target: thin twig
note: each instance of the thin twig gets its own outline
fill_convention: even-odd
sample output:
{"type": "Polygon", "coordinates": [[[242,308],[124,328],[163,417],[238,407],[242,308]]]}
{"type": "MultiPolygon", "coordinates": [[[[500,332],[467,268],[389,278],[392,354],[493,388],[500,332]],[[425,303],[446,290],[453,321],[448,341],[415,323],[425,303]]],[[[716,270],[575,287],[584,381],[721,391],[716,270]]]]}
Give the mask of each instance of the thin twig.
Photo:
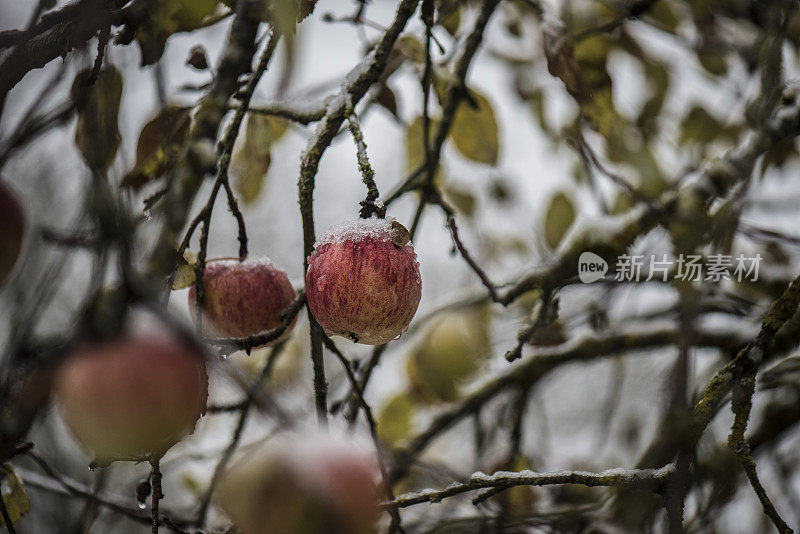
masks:
{"type": "Polygon", "coordinates": [[[596,473],[581,471],[562,471],[550,473],[539,473],[531,471],[510,472],[502,471],[489,475],[478,473],[474,474],[464,483],[455,483],[441,490],[430,489],[402,495],[392,501],[381,504],[385,508],[390,506],[405,507],[427,502],[437,503],[448,497],[485,488],[508,488],[518,486],[538,486],[568,484],[578,484],[590,487],[622,487],[641,490],[646,489],[658,493],[674,471],[672,466],[666,466],[659,469],[613,469],[596,473]]]}

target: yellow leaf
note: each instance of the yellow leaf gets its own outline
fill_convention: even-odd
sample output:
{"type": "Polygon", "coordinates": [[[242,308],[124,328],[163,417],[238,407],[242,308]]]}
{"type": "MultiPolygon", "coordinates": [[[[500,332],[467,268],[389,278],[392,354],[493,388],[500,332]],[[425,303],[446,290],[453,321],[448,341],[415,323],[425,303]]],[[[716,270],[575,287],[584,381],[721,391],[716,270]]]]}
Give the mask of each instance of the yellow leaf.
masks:
{"type": "Polygon", "coordinates": [[[251,114],[248,118],[243,137],[239,139],[231,161],[230,173],[233,178],[233,184],[239,195],[244,202],[249,204],[256,200],[262,191],[271,161],[270,151],[272,144],[286,132],[287,126],[286,122],[269,116],[251,114]]]}
{"type": "MultiPolygon", "coordinates": [[[[11,464],[5,464],[0,467],[0,489],[7,511],[12,523],[16,523],[29,511],[30,507],[29,499],[22,483],[11,464]]],[[[2,516],[0,514],[0,527],[7,527],[2,516]]]]}
{"type": "Polygon", "coordinates": [[[469,91],[478,108],[473,108],[468,101],[462,101],[455,114],[450,132],[450,138],[461,154],[473,161],[493,165],[497,164],[499,149],[498,128],[493,109],[487,98],[476,91],[469,91]]]}
{"type": "Polygon", "coordinates": [[[77,108],[78,117],[75,134],[75,142],[87,164],[90,168],[104,174],[115,158],[120,142],[120,133],[118,127],[118,119],[123,83],[122,74],[114,66],[106,66],[100,70],[95,81],[90,83],[91,70],[84,70],[78,74],[73,83],[71,93],[77,108]]]}
{"type": "Polygon", "coordinates": [[[575,210],[572,201],[563,193],[558,193],[553,198],[545,216],[544,234],[547,245],[552,249],[556,249],[566,233],[573,223],[575,218],[575,210]]]}

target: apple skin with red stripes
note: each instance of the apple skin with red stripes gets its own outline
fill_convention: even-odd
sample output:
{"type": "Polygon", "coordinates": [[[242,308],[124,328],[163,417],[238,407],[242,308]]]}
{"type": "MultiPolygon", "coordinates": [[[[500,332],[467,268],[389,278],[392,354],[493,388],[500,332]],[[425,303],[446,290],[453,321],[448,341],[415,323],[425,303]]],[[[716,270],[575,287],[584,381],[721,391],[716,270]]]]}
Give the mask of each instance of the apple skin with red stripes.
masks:
{"type": "MultiPolygon", "coordinates": [[[[269,260],[262,258],[241,260],[210,260],[205,267],[203,280],[204,292],[202,311],[203,332],[206,337],[223,338],[240,338],[252,336],[261,332],[274,329],[281,324],[281,313],[294,302],[298,295],[285,272],[272,264],[269,260]]],[[[188,298],[190,312],[196,321],[195,309],[196,289],[192,285],[188,298]]],[[[294,320],[282,335],[264,346],[272,345],[281,341],[290,334],[295,322],[294,320]]]]}
{"type": "Polygon", "coordinates": [[[420,302],[422,285],[417,258],[404,227],[393,221],[373,218],[347,222],[333,229],[320,239],[309,258],[306,279],[306,293],[310,311],[328,335],[340,335],[362,344],[379,345],[391,341],[407,330],[420,302]]]}

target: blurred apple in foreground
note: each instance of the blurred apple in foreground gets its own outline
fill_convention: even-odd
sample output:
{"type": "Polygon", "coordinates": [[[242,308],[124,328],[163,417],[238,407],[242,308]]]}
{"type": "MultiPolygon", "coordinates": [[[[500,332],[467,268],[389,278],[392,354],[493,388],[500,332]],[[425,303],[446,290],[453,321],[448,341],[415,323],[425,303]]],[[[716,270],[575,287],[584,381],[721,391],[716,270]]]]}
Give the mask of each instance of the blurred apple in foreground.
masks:
{"type": "Polygon", "coordinates": [[[404,332],[413,318],[421,298],[421,279],[417,259],[406,229],[395,221],[372,218],[355,220],[335,227],[317,241],[314,251],[308,259],[308,270],[306,276],[306,291],[310,311],[329,335],[339,335],[364,344],[375,345],[386,343],[404,332]]]}
{"type": "MultiPolygon", "coordinates": [[[[268,259],[258,258],[241,261],[233,260],[210,260],[206,266],[203,279],[204,293],[202,308],[202,318],[204,335],[212,337],[248,337],[278,327],[281,323],[280,315],[298,296],[284,271],[276,267],[268,259]]],[[[196,320],[195,312],[196,289],[192,286],[189,293],[189,301],[190,311],[196,320]]],[[[272,345],[286,338],[294,327],[294,321],[282,336],[267,345],[272,345]]]]}
{"type": "Polygon", "coordinates": [[[205,411],[208,393],[208,380],[205,361],[201,349],[164,331],[158,330],[134,334],[124,334],[116,339],[89,344],[78,348],[66,358],[57,371],[54,384],[56,402],[64,420],[77,439],[93,452],[97,463],[106,464],[115,460],[141,460],[158,457],[193,430],[197,421],[205,411]]]}
{"type": "Polygon", "coordinates": [[[12,271],[21,251],[25,224],[23,211],[22,207],[15,196],[9,188],[0,181],[0,285],[2,285],[12,271]]]}
{"type": "Polygon", "coordinates": [[[375,458],[359,450],[356,444],[318,435],[300,435],[283,442],[271,442],[259,451],[242,458],[227,472],[216,491],[215,499],[244,534],[366,534],[374,532],[373,527],[378,515],[378,505],[381,495],[374,481],[377,465],[375,458]]]}

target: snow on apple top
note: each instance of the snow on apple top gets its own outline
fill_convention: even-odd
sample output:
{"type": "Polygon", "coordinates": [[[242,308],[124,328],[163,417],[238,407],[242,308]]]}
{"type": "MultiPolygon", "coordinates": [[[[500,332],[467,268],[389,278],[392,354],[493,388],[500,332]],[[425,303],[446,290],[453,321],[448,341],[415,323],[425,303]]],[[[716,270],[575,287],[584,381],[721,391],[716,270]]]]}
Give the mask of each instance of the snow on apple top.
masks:
{"type": "Polygon", "coordinates": [[[373,238],[386,241],[391,240],[394,231],[392,225],[395,219],[391,217],[381,219],[374,216],[368,219],[355,218],[344,221],[332,227],[321,237],[315,242],[315,248],[327,244],[340,244],[347,241],[358,242],[368,238],[373,238]]]}
{"type": "Polygon", "coordinates": [[[243,270],[260,269],[265,267],[277,270],[283,270],[276,267],[269,257],[263,256],[248,256],[247,258],[241,261],[239,259],[231,258],[210,259],[206,262],[208,266],[221,266],[234,268],[241,271],[243,270]]]}

